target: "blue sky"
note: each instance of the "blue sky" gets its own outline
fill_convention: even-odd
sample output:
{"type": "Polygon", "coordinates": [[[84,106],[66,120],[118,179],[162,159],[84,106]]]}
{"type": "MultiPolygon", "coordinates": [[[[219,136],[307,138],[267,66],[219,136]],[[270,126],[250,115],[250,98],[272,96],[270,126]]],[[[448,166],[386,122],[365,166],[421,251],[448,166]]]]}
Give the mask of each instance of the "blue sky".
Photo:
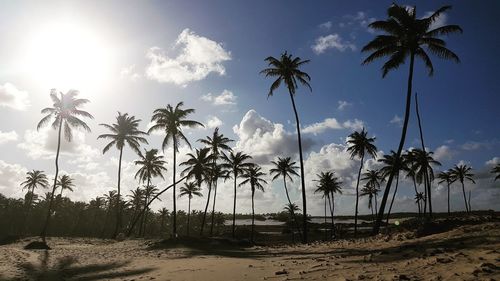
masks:
{"type": "MultiPolygon", "coordinates": [[[[117,151],[99,155],[104,143],[95,138],[105,131],[97,124],[112,122],[118,110],[141,117],[145,130],[153,109],[181,101],[197,110],[193,118],[212,126],[219,125],[223,133],[235,140],[235,148],[253,153],[257,161],[265,165],[277,155],[289,154],[295,158],[295,126],[289,98],[283,88],[267,100],[267,94],[271,81],[258,74],[266,65],[263,58],[285,51],[312,61],[303,69],[311,75],[312,93],[304,88],[299,89],[296,99],[306,142],[306,175],[313,214],[321,211],[320,199],[312,193],[314,175],[322,170],[333,169],[343,178],[346,194],[353,193],[354,174],[359,163],[348,159],[344,150],[345,136],[364,125],[377,139],[376,145],[383,154],[397,147],[401,130],[397,119],[402,118],[408,69],[406,64],[382,80],[379,61],[367,66],[360,66],[365,56],[360,50],[377,33],[367,28],[369,21],[385,18],[390,1],[317,1],[312,4],[300,1],[64,1],[59,2],[15,1],[3,3],[0,12],[0,33],[3,39],[0,48],[0,164],[0,174],[9,175],[0,181],[0,193],[22,197],[18,184],[27,169],[41,169],[53,174],[53,131],[33,132],[40,117],[39,109],[50,105],[49,88],[81,90],[81,96],[92,100],[86,109],[96,117],[90,123],[92,134],[80,134],[75,142],[68,145],[62,160],[63,170],[77,178],[80,188],[69,196],[75,199],[87,200],[103,193],[115,184],[117,151]]],[[[498,112],[500,86],[496,83],[500,41],[495,35],[500,5],[497,1],[470,2],[461,1],[452,3],[453,9],[440,18],[440,23],[461,25],[465,33],[447,37],[448,46],[460,56],[460,65],[433,57],[435,75],[429,78],[420,61],[415,65],[414,90],[419,93],[426,145],[435,152],[445,169],[461,161],[472,165],[482,179],[473,188],[473,207],[499,209],[499,193],[485,172],[500,161],[500,118],[498,112]]],[[[281,183],[276,182],[261,196],[262,212],[280,210],[284,202],[281,183]]],[[[415,210],[409,182],[403,182],[397,210],[415,210]]],[[[414,5],[421,16],[450,2],[433,1],[399,2],[399,4],[414,5]]],[[[406,147],[419,146],[415,116],[412,112],[406,147]]],[[[352,214],[352,195],[338,198],[341,213],[352,214]]],[[[195,147],[195,140],[211,133],[212,128],[187,132],[195,147]]],[[[130,151],[125,153],[126,173],[133,174],[135,167],[130,163],[137,157],[130,151]]],[[[248,211],[248,192],[242,188],[240,213],[248,211]]],[[[161,136],[150,136],[151,147],[160,147],[161,136]]],[[[124,183],[132,189],[138,185],[131,176],[124,183]]],[[[296,183],[292,193],[296,202],[301,201],[296,183]]],[[[436,187],[436,200],[444,200],[441,187],[436,187]]],[[[454,201],[457,211],[461,206],[457,192],[454,201]]],[[[229,187],[220,200],[230,200],[229,187]]],[[[377,167],[373,162],[367,162],[367,167],[377,167]]],[[[167,196],[161,204],[170,204],[167,196]]],[[[166,150],[167,161],[172,157],[166,150]]],[[[157,182],[160,187],[167,183],[157,182]]]]}

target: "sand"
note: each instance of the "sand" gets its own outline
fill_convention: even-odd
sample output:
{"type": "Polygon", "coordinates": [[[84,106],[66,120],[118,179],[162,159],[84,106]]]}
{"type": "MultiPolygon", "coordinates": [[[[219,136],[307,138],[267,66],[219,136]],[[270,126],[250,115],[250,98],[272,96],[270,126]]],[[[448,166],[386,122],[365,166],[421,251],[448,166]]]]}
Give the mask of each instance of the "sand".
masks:
{"type": "Polygon", "coordinates": [[[390,236],[385,235],[364,239],[283,246],[239,248],[233,247],[219,247],[216,243],[209,248],[196,246],[162,247],[151,249],[152,240],[129,240],[121,241],[75,238],[51,238],[47,240],[53,250],[24,250],[22,246],[27,245],[28,239],[7,245],[0,246],[0,280],[7,280],[201,280],[205,281],[256,280],[500,280],[500,222],[489,222],[481,224],[460,226],[450,231],[413,239],[412,233],[400,233],[390,236]]]}

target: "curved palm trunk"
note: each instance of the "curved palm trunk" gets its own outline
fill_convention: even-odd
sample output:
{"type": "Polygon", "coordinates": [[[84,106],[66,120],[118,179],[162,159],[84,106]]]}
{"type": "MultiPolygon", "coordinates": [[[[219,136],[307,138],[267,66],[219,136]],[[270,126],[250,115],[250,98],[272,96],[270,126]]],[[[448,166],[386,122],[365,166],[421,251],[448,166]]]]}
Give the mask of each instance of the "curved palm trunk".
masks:
{"type": "MultiPolygon", "coordinates": [[[[204,213],[202,220],[202,222],[200,230],[200,236],[203,236],[203,232],[205,225],[206,217],[208,209],[210,198],[211,191],[212,187],[211,188],[211,183],[209,183],[208,188],[208,193],[207,200],[205,208],[204,213]]],[[[201,185],[197,185],[200,187],[201,189],[201,185]]]]}
{"type": "MultiPolygon", "coordinates": [[[[331,237],[334,237],[335,235],[335,231],[334,220],[333,215],[334,217],[334,198],[332,193],[331,197],[329,196],[328,195],[328,200],[330,212],[331,218],[331,237]]],[[[326,212],[325,214],[325,226],[326,224],[326,212]]]]}
{"type": "MultiPolygon", "coordinates": [[[[415,102],[417,119],[418,123],[419,131],[421,142],[422,150],[424,153],[426,156],[426,152],[424,140],[422,127],[421,120],[419,112],[418,97],[418,93],[415,93],[415,102]]],[[[430,179],[426,170],[424,174],[425,175],[425,179],[427,183],[427,194],[429,205],[429,216],[432,217],[432,212],[431,191],[431,184],[430,179]]]]}
{"type": "MultiPolygon", "coordinates": [[[[418,192],[416,184],[415,178],[416,177],[412,176],[413,183],[416,196],[418,196],[418,192]]],[[[417,201],[418,211],[419,217],[421,213],[420,201],[417,201]]]]}
{"type": "Polygon", "coordinates": [[[252,205],[252,219],[251,236],[251,241],[253,244],[254,240],[254,216],[255,218],[254,209],[254,197],[255,191],[253,187],[252,188],[252,201],[251,199],[252,205]]]}
{"type": "Polygon", "coordinates": [[[357,234],[357,227],[358,213],[359,195],[359,185],[361,172],[363,167],[364,155],[364,153],[361,158],[360,167],[358,173],[356,188],[356,195],[355,214],[355,219],[354,232],[354,236],[358,235],[357,234]]]}
{"type": "Polygon", "coordinates": [[[303,229],[302,242],[307,244],[308,238],[307,240],[308,234],[307,227],[307,215],[306,200],[305,181],[304,166],[301,137],[300,130],[300,124],[298,114],[295,103],[293,95],[291,91],[289,91],[294,112],[296,121],[296,126],[298,139],[299,153],[300,165],[302,194],[303,208],[303,229]]]}
{"type": "MultiPolygon", "coordinates": [[[[327,221],[327,196],[324,196],[324,224],[325,230],[324,228],[325,234],[325,242],[327,239],[327,227],[326,229],[327,221]]],[[[329,199],[328,200],[329,202],[329,199]]],[[[331,209],[331,206],[330,207],[331,209]]]]}
{"type": "Polygon", "coordinates": [[[210,236],[213,236],[213,231],[215,219],[215,208],[216,202],[217,186],[217,182],[216,180],[213,184],[214,188],[214,194],[212,210],[211,215],[211,223],[210,232],[210,236]]]}
{"type": "Polygon", "coordinates": [[[191,195],[189,195],[188,205],[188,209],[187,224],[187,236],[189,236],[190,222],[190,211],[191,199],[191,195]]]}
{"type": "Polygon", "coordinates": [[[236,186],[237,180],[237,172],[234,172],[234,200],[233,209],[232,226],[232,237],[234,240],[235,236],[235,220],[236,202],[236,190],[237,184],[236,186]]]}
{"type": "Polygon", "coordinates": [[[424,178],[424,192],[423,205],[424,203],[423,210],[423,216],[425,217],[427,213],[427,182],[424,178]]]}
{"type": "MultiPolygon", "coordinates": [[[[405,141],[408,124],[410,112],[411,102],[412,85],[414,62],[414,55],[413,51],[410,55],[410,60],[408,81],[407,94],[406,100],[405,115],[404,120],[401,137],[397,153],[397,157],[399,160],[405,141]]],[[[382,222],[384,212],[391,186],[394,175],[392,172],[388,179],[387,183],[382,199],[379,211],[376,222],[373,229],[373,234],[379,234],[380,226],[382,222]]]]}
{"type": "Polygon", "coordinates": [[[465,182],[461,181],[462,188],[465,205],[466,211],[468,214],[469,212],[468,204],[465,191],[464,183],[465,182]]]}
{"type": "Polygon", "coordinates": [[[386,224],[388,227],[389,223],[389,219],[392,208],[397,191],[399,182],[399,170],[396,175],[396,183],[394,192],[392,197],[390,206],[387,215],[386,220],[386,224]]]}
{"type": "Polygon", "coordinates": [[[173,238],[177,238],[177,230],[176,211],[176,185],[175,181],[176,177],[176,153],[177,149],[175,137],[173,137],[173,183],[174,181],[173,188],[173,234],[173,238]]]}
{"type": "Polygon", "coordinates": [[[374,196],[375,206],[375,216],[377,216],[377,209],[378,211],[377,205],[378,207],[377,202],[377,194],[376,192],[374,196]]]}
{"type": "MultiPolygon", "coordinates": [[[[300,238],[302,238],[302,235],[298,221],[294,212],[293,208],[292,207],[291,213],[300,238]]],[[[290,207],[292,204],[289,195],[286,183],[286,178],[287,177],[283,176],[285,192],[286,192],[287,199],[289,203],[290,207]]]]}
{"type": "Polygon", "coordinates": [[[121,185],[120,187],[121,181],[121,166],[123,150],[123,146],[120,149],[119,161],[118,174],[118,183],[117,187],[118,191],[117,196],[117,207],[116,211],[117,215],[115,229],[113,233],[112,238],[115,239],[121,227],[121,204],[120,202],[121,198],[120,194],[121,190],[121,185]]]}
{"type": "MultiPolygon", "coordinates": [[[[141,220],[139,228],[139,236],[143,236],[145,233],[145,226],[147,214],[147,211],[141,218],[141,220]]],[[[144,197],[144,204],[146,205],[149,199],[149,195],[144,197]]],[[[151,181],[150,182],[150,178],[148,175],[147,188],[149,188],[151,181]]]]}
{"type": "Polygon", "coordinates": [[[55,174],[53,186],[50,199],[48,208],[45,222],[42,231],[40,235],[44,243],[45,241],[46,243],[46,235],[50,220],[51,215],[51,211],[53,203],[53,199],[56,188],[57,180],[59,169],[58,162],[60,151],[61,140],[62,118],[61,118],[59,123],[58,134],[58,142],[56,154],[55,165],[56,169],[55,174]]]}

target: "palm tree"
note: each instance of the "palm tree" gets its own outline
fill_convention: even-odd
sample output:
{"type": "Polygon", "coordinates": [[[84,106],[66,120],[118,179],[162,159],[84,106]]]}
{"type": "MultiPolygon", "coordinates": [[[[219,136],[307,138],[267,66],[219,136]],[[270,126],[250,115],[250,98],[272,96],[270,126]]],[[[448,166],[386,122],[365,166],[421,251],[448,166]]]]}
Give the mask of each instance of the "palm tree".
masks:
{"type": "MultiPolygon", "coordinates": [[[[130,205],[132,206],[133,210],[133,217],[135,217],[138,213],[139,212],[144,201],[145,195],[145,190],[144,190],[139,187],[138,186],[135,190],[131,190],[132,194],[126,196],[130,198],[130,205]]],[[[139,229],[139,236],[142,229],[142,225],[139,229]]]]}
{"type": "Polygon", "coordinates": [[[190,223],[190,219],[191,207],[190,209],[191,203],[191,199],[195,196],[202,197],[202,193],[199,191],[202,189],[193,182],[185,182],[183,187],[180,188],[180,192],[179,197],[186,196],[187,194],[188,198],[188,205],[187,226],[187,236],[189,236],[190,223]]]}
{"type": "Polygon", "coordinates": [[[380,169],[380,171],[383,179],[393,174],[397,175],[396,176],[396,183],[395,188],[386,219],[386,224],[388,224],[389,218],[397,191],[399,182],[399,172],[404,166],[402,159],[393,151],[388,155],[384,155],[381,159],[377,160],[385,165],[380,169]]]}
{"type": "Polygon", "coordinates": [[[62,199],[62,194],[64,190],[68,190],[72,192],[75,185],[74,186],[73,179],[68,175],[62,175],[64,176],[60,176],[56,184],[56,186],[60,187],[61,188],[60,195],[59,195],[62,199]]]}
{"type": "MultiPolygon", "coordinates": [[[[111,147],[115,146],[119,151],[118,176],[117,179],[117,192],[118,200],[121,200],[121,168],[123,149],[127,143],[137,154],[140,154],[140,143],[148,144],[147,140],[143,137],[148,133],[138,130],[140,119],[135,119],[135,116],[129,116],[128,113],[122,114],[119,111],[116,119],[116,123],[111,125],[105,124],[99,124],[112,132],[109,134],[102,134],[98,136],[98,139],[112,139],[103,149],[103,154],[107,152],[111,147]]],[[[114,232],[111,238],[115,239],[121,227],[121,217],[120,204],[116,204],[117,212],[117,219],[114,232]]]]}
{"type": "Polygon", "coordinates": [[[151,121],[156,123],[147,131],[150,133],[154,131],[162,130],[165,134],[165,137],[162,144],[162,148],[164,151],[168,144],[172,142],[173,148],[173,212],[172,210],[173,218],[173,238],[177,237],[176,210],[176,155],[178,152],[180,143],[185,142],[191,149],[191,146],[188,140],[182,132],[182,127],[187,127],[192,128],[198,126],[205,126],[199,122],[192,120],[187,120],[187,116],[195,112],[195,109],[182,109],[184,102],[179,102],[174,108],[169,103],[166,108],[159,108],[154,111],[151,121]]]}
{"type": "Polygon", "coordinates": [[[466,210],[468,214],[470,211],[468,206],[467,199],[465,193],[464,180],[468,180],[475,184],[474,178],[473,180],[474,174],[470,171],[472,171],[472,168],[464,164],[459,164],[461,165],[455,165],[450,171],[452,179],[452,182],[459,181],[461,182],[464,199],[466,210]]]}
{"type": "MultiPolygon", "coordinates": [[[[269,174],[274,175],[272,179],[273,181],[281,177],[283,178],[285,193],[287,197],[288,203],[290,205],[292,204],[289,195],[286,183],[287,177],[292,183],[293,181],[292,176],[300,176],[296,171],[299,167],[295,165],[297,163],[291,161],[291,157],[286,157],[284,158],[278,157],[278,161],[271,161],[274,167],[270,169],[269,174]]],[[[300,229],[295,213],[292,213],[292,216],[298,231],[299,235],[301,235],[300,229]]]]}
{"type": "Polygon", "coordinates": [[[160,226],[160,235],[164,234],[163,233],[165,220],[169,213],[168,209],[167,209],[163,207],[159,212],[160,214],[161,219],[160,226]]]}
{"type": "MultiPolygon", "coordinates": [[[[157,194],[159,190],[153,185],[149,185],[144,187],[144,199],[143,206],[147,206],[149,202],[150,198],[151,198],[157,194]]],[[[140,231],[139,232],[140,235],[145,236],[147,223],[148,215],[150,209],[147,207],[145,212],[144,212],[142,216],[142,220],[139,227],[140,231]]]]}
{"type": "Polygon", "coordinates": [[[198,142],[205,144],[209,148],[211,149],[212,159],[212,173],[208,182],[208,195],[200,231],[200,235],[203,235],[203,232],[205,224],[206,216],[210,200],[212,186],[214,186],[214,194],[212,215],[211,234],[212,236],[213,226],[213,214],[215,207],[216,195],[216,191],[218,176],[214,174],[217,168],[217,160],[219,157],[221,151],[229,151],[233,150],[229,147],[228,143],[234,141],[219,133],[219,129],[217,126],[214,130],[212,137],[208,136],[204,139],[198,139],[198,142]]]}
{"type": "Polygon", "coordinates": [[[301,65],[308,64],[309,60],[303,60],[299,57],[294,57],[286,52],[281,54],[279,59],[270,56],[265,59],[269,67],[259,72],[267,77],[277,78],[271,85],[268,95],[268,97],[272,96],[274,91],[279,88],[282,82],[284,83],[289,93],[295,117],[298,141],[299,150],[300,170],[303,206],[303,243],[307,243],[307,221],[306,196],[304,166],[299,118],[294,99],[298,85],[297,81],[302,85],[308,87],[311,92],[312,89],[309,83],[311,79],[308,74],[300,70],[301,65]]]}
{"type": "Polygon", "coordinates": [[[56,168],[53,185],[45,222],[40,235],[44,243],[51,215],[54,194],[56,186],[59,170],[59,157],[61,142],[61,135],[64,126],[64,136],[67,141],[71,142],[73,136],[72,131],[75,128],[81,128],[88,132],[91,131],[89,126],[79,118],[82,117],[93,119],[93,116],[89,113],[78,108],[89,102],[89,100],[77,98],[78,91],[74,90],[70,90],[65,94],[59,92],[60,97],[57,96],[57,91],[53,88],[50,93],[53,104],[53,106],[42,109],[41,113],[46,114],[39,122],[36,129],[39,130],[53,119],[51,127],[58,130],[58,141],[55,162],[55,168],[56,168]]]}
{"type": "Polygon", "coordinates": [[[383,181],[384,179],[380,171],[376,170],[367,170],[367,172],[363,173],[363,178],[360,179],[366,181],[365,186],[367,188],[371,191],[374,197],[375,207],[375,215],[377,215],[377,195],[380,190],[380,185],[383,181]]]}
{"type": "Polygon", "coordinates": [[[451,172],[451,171],[447,170],[449,171],[443,171],[438,174],[438,178],[441,180],[437,183],[440,184],[445,183],[446,181],[447,187],[447,207],[448,217],[450,214],[450,184],[452,183],[453,179],[451,172]]]}
{"type": "MultiPolygon", "coordinates": [[[[416,7],[410,8],[394,4],[387,9],[389,19],[372,22],[368,27],[382,31],[386,34],[376,36],[373,40],[363,47],[362,52],[372,52],[363,62],[364,65],[370,63],[379,58],[386,57],[390,59],[382,66],[382,76],[385,77],[389,71],[396,69],[404,63],[409,56],[410,60],[406,99],[405,113],[401,137],[397,153],[398,159],[401,155],[405,141],[410,111],[411,103],[413,72],[415,57],[421,58],[424,62],[428,70],[428,74],[432,75],[434,70],[432,63],[425,49],[440,58],[453,60],[459,62],[458,56],[450,50],[446,48],[446,41],[436,37],[440,36],[463,31],[458,25],[449,25],[433,28],[432,24],[438,19],[440,15],[450,9],[452,6],[445,6],[440,8],[427,17],[419,18],[416,15],[416,7]]],[[[378,234],[379,230],[394,175],[390,175],[383,195],[377,220],[374,226],[373,233],[378,234]]]]}
{"type": "Polygon", "coordinates": [[[434,160],[432,156],[433,152],[427,152],[423,150],[419,149],[413,149],[410,153],[414,154],[415,159],[415,163],[413,163],[416,175],[416,180],[420,185],[423,181],[425,189],[424,192],[425,197],[424,204],[424,215],[426,211],[427,202],[429,207],[429,216],[432,217],[431,187],[431,182],[434,181],[434,172],[432,166],[435,165],[439,166],[441,165],[438,161],[434,160]]]}
{"type": "Polygon", "coordinates": [[[415,197],[416,203],[418,205],[419,217],[421,213],[421,201],[424,200],[425,200],[423,192],[417,192],[415,197]]]}
{"type": "Polygon", "coordinates": [[[94,226],[93,230],[92,228],[91,234],[92,236],[96,235],[97,227],[96,228],[97,218],[101,209],[101,207],[105,205],[105,201],[103,197],[97,196],[89,202],[89,204],[90,208],[94,210],[94,215],[90,225],[94,226]]]}
{"type": "Polygon", "coordinates": [[[21,183],[22,188],[27,190],[30,195],[26,205],[29,208],[31,205],[33,199],[34,191],[37,187],[47,188],[49,184],[46,174],[42,171],[38,170],[32,170],[34,171],[29,171],[26,173],[27,175],[25,179],[26,180],[21,183]]]}
{"type": "Polygon", "coordinates": [[[217,191],[217,179],[222,179],[227,180],[228,176],[228,171],[227,171],[222,167],[223,166],[219,164],[213,167],[212,166],[211,174],[214,181],[213,182],[214,194],[214,198],[212,206],[211,218],[210,235],[211,236],[213,235],[213,231],[215,220],[215,207],[217,191]]]}
{"type": "Polygon", "coordinates": [[[358,173],[356,188],[356,193],[355,216],[355,222],[354,235],[357,236],[357,221],[358,215],[359,193],[359,185],[361,173],[363,166],[366,153],[373,158],[376,158],[377,148],[373,143],[375,142],[375,137],[367,138],[367,131],[363,128],[361,132],[356,131],[349,135],[347,142],[348,146],[347,150],[350,154],[350,158],[353,159],[356,157],[360,158],[360,167],[358,173]]]}
{"type": "MultiPolygon", "coordinates": [[[[414,188],[415,193],[416,197],[419,193],[417,189],[416,176],[417,165],[416,164],[417,162],[416,155],[410,151],[409,151],[402,153],[402,160],[404,164],[403,169],[406,173],[406,177],[410,177],[412,180],[414,188]]],[[[417,203],[418,211],[420,217],[421,211],[421,207],[420,200],[418,200],[417,203]]],[[[421,200],[425,200],[425,198],[421,200]]]]}
{"type": "Polygon", "coordinates": [[[252,196],[251,194],[252,210],[252,217],[251,236],[250,241],[254,243],[254,219],[255,215],[254,208],[254,196],[256,190],[260,190],[264,192],[264,188],[262,184],[267,184],[267,181],[262,178],[266,174],[261,171],[261,166],[260,168],[257,164],[253,164],[246,168],[241,176],[244,180],[238,186],[242,186],[249,183],[251,188],[252,196]]]}
{"type": "Polygon", "coordinates": [[[101,231],[101,237],[104,237],[104,235],[109,217],[111,214],[111,210],[114,209],[117,211],[117,207],[116,209],[115,206],[118,200],[117,193],[115,190],[111,190],[113,191],[108,191],[108,193],[103,194],[104,199],[107,207],[106,214],[102,230],[101,231]]]}
{"type": "Polygon", "coordinates": [[[244,162],[252,158],[252,157],[246,154],[238,151],[235,155],[233,151],[229,151],[229,156],[222,152],[222,159],[224,162],[221,167],[228,170],[228,174],[232,173],[232,177],[234,180],[234,197],[233,212],[232,233],[232,237],[235,238],[235,225],[236,203],[236,194],[237,180],[244,172],[244,170],[252,166],[252,163],[244,162]]]}
{"type": "Polygon", "coordinates": [[[335,230],[334,223],[334,193],[341,193],[341,186],[342,182],[338,181],[338,178],[334,176],[334,172],[321,172],[318,176],[317,174],[318,180],[314,180],[319,182],[317,189],[313,192],[317,193],[321,193],[323,198],[325,199],[324,205],[325,209],[325,224],[326,222],[326,210],[327,200],[329,206],[331,218],[331,222],[332,236],[334,236],[334,228],[335,230]]]}
{"type": "Polygon", "coordinates": [[[496,177],[494,179],[495,182],[496,180],[500,179],[500,163],[499,163],[493,168],[492,169],[490,172],[493,174],[496,174],[496,177]]]}
{"type": "MultiPolygon", "coordinates": [[[[294,218],[292,214],[294,214],[299,211],[300,211],[300,208],[294,203],[289,204],[291,203],[285,205],[284,210],[286,212],[289,214],[289,220],[294,218]]],[[[292,243],[294,243],[294,232],[292,228],[291,232],[292,238],[292,243]]]]}

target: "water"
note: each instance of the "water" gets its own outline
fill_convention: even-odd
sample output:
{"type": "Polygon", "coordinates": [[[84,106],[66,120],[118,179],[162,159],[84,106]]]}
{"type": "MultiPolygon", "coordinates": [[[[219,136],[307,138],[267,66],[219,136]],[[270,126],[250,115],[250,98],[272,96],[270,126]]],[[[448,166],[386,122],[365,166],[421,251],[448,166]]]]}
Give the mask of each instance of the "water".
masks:
{"type": "MultiPolygon", "coordinates": [[[[272,219],[268,219],[263,221],[259,220],[255,220],[255,225],[272,226],[277,226],[282,225],[285,223],[275,220],[272,219]]],[[[252,221],[251,219],[236,219],[235,224],[239,226],[247,225],[251,225],[252,221]]],[[[338,219],[334,218],[334,223],[348,224],[352,224],[354,223],[354,219],[338,219]]],[[[318,224],[324,223],[324,218],[317,217],[313,217],[310,222],[318,224]]],[[[359,220],[358,218],[358,224],[365,223],[369,223],[372,221],[363,220],[359,220]]],[[[232,225],[232,220],[226,220],[224,224],[227,225],[232,225]]],[[[327,217],[327,223],[331,223],[331,219],[327,217]]],[[[400,222],[403,219],[399,219],[400,222]]],[[[392,223],[392,219],[390,222],[392,223]]]]}

